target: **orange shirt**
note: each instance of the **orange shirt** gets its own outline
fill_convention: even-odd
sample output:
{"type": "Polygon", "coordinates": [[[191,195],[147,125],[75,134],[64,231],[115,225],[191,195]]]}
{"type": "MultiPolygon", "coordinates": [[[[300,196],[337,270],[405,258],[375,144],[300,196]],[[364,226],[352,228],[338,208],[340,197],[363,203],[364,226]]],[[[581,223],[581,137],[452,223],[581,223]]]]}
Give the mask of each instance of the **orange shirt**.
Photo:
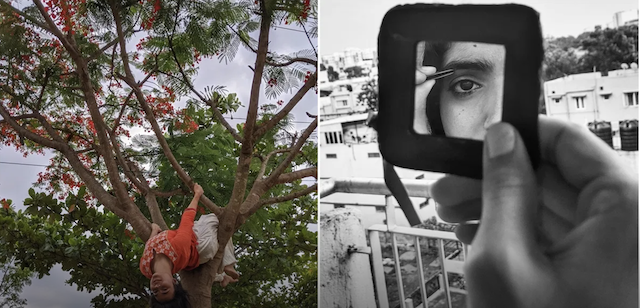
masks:
{"type": "Polygon", "coordinates": [[[140,262],[140,269],[143,274],[150,279],[153,273],[151,266],[155,251],[156,254],[164,254],[173,262],[172,275],[183,269],[187,270],[191,270],[195,268],[199,265],[199,255],[197,249],[197,237],[193,231],[194,221],[196,213],[195,209],[187,208],[183,213],[178,230],[169,230],[161,232],[146,242],[144,252],[140,262]]]}

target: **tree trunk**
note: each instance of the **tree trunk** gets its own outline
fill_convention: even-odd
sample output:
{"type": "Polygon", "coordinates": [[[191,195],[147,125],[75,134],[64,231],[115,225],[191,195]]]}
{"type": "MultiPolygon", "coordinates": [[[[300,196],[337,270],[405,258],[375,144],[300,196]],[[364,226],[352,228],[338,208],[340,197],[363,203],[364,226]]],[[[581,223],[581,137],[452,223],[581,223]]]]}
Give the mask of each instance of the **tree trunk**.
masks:
{"type": "Polygon", "coordinates": [[[211,291],[214,281],[215,271],[213,267],[213,261],[209,261],[208,263],[203,264],[191,271],[180,271],[181,282],[186,291],[189,293],[189,297],[192,308],[208,308],[215,307],[211,300],[211,291]]]}

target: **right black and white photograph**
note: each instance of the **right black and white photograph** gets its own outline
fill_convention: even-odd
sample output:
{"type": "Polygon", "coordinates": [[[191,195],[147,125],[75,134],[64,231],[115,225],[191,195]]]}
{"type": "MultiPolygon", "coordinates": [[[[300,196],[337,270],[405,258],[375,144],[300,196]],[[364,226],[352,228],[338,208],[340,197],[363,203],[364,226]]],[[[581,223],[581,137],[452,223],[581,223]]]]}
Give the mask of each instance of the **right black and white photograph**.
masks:
{"type": "Polygon", "coordinates": [[[319,157],[319,307],[441,308],[490,307],[639,307],[638,241],[638,2],[631,0],[592,1],[449,1],[422,3],[352,0],[321,0],[319,6],[319,157]]]}

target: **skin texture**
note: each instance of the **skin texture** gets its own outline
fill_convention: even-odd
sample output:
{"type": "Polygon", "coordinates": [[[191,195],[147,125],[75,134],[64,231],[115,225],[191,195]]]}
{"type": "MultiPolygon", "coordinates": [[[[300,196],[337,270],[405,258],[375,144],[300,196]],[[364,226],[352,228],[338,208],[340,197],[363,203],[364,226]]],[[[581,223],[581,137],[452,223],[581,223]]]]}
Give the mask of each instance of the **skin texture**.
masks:
{"type": "Polygon", "coordinates": [[[424,54],[425,44],[424,42],[419,42],[417,48],[417,56],[416,63],[417,63],[415,79],[416,88],[415,92],[414,115],[414,120],[413,127],[417,134],[431,134],[431,130],[428,124],[426,113],[426,99],[429,93],[437,81],[433,80],[426,81],[427,77],[436,73],[436,68],[432,66],[421,66],[424,54]]]}
{"type": "MultiPolygon", "coordinates": [[[[173,277],[172,273],[173,265],[170,259],[163,254],[157,254],[152,261],[153,274],[150,283],[150,288],[158,302],[165,302],[174,298],[175,294],[175,289],[174,285],[178,282],[173,277]]],[[[197,182],[194,186],[194,197],[187,208],[197,208],[199,199],[203,192],[202,188],[197,182]]],[[[152,226],[152,233],[150,239],[162,231],[158,225],[154,223],[152,226]]]]}
{"type": "Polygon", "coordinates": [[[424,49],[424,43],[420,42],[417,47],[417,56],[414,130],[420,134],[431,134],[426,114],[426,99],[436,82],[440,82],[440,115],[442,119],[444,131],[447,136],[470,139],[482,140],[489,126],[500,121],[502,112],[502,103],[504,76],[505,48],[501,45],[470,42],[453,42],[447,51],[443,55],[441,71],[451,68],[455,69],[455,73],[443,79],[426,81],[426,77],[436,72],[436,68],[432,66],[421,66],[424,49]]]}
{"type": "Polygon", "coordinates": [[[462,241],[472,244],[465,267],[470,307],[638,307],[638,180],[636,171],[628,167],[617,154],[584,127],[554,119],[541,117],[539,121],[542,165],[536,172],[532,170],[526,150],[520,136],[509,124],[499,123],[489,128],[485,141],[483,182],[450,176],[437,181],[431,188],[431,193],[438,204],[438,213],[444,220],[460,223],[480,219],[480,225],[461,224],[456,233],[462,241]]]}
{"type": "Polygon", "coordinates": [[[443,84],[441,91],[441,115],[445,132],[447,136],[482,140],[489,126],[500,121],[502,110],[502,101],[504,78],[504,70],[505,48],[500,45],[466,42],[455,42],[444,56],[444,69],[451,68],[457,69],[453,75],[442,80],[443,84]],[[470,68],[455,68],[457,64],[464,62],[475,62],[484,61],[490,66],[484,69],[470,68]]]}
{"type": "Polygon", "coordinates": [[[150,281],[150,288],[156,298],[160,302],[165,302],[174,298],[175,292],[174,284],[177,283],[171,272],[173,265],[169,258],[162,254],[157,254],[154,258],[153,264],[154,272],[150,281]]]}

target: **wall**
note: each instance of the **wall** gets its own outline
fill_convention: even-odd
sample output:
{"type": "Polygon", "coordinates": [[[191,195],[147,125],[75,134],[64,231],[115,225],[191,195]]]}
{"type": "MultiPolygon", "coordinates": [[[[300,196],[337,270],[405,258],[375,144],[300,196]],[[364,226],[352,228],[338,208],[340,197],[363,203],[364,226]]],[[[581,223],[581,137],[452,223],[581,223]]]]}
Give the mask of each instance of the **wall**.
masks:
{"type": "Polygon", "coordinates": [[[607,76],[603,77],[600,72],[572,75],[550,81],[544,83],[545,101],[547,115],[571,121],[580,125],[586,126],[589,122],[598,121],[606,121],[611,122],[613,134],[614,148],[619,148],[620,142],[618,133],[619,129],[619,121],[626,120],[638,119],[638,106],[626,106],[625,93],[638,92],[638,69],[632,69],[622,70],[610,71],[607,76]],[[577,109],[573,96],[585,96],[585,109],[577,109]]]}
{"type": "Polygon", "coordinates": [[[365,232],[360,220],[361,213],[355,209],[337,209],[320,215],[320,227],[321,227],[319,248],[320,254],[319,260],[321,269],[319,278],[320,292],[320,307],[327,308],[340,308],[344,307],[363,308],[376,308],[372,274],[368,254],[347,252],[349,247],[367,247],[365,232]]]}

